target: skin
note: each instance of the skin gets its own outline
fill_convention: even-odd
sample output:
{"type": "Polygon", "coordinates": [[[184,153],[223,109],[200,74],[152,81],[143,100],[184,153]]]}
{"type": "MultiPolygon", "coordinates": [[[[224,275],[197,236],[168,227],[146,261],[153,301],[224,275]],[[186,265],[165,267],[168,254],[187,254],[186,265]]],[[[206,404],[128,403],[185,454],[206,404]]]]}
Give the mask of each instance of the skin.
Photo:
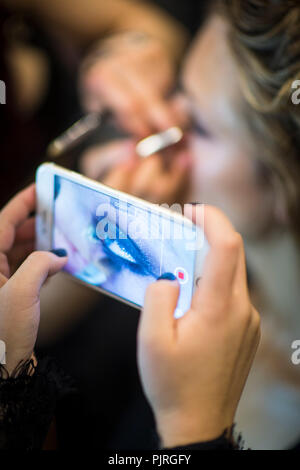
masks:
{"type": "Polygon", "coordinates": [[[174,65],[169,58],[163,45],[158,40],[151,38],[144,40],[131,40],[126,34],[117,36],[112,40],[102,41],[99,45],[99,50],[107,49],[108,52],[94,60],[92,55],[84,61],[80,81],[80,86],[83,104],[86,110],[90,112],[102,110],[107,108],[113,111],[118,123],[122,128],[135,135],[142,137],[154,132],[166,129],[181,122],[181,117],[173,112],[170,103],[163,98],[173,86],[175,73],[174,65]]]}
{"type": "Polygon", "coordinates": [[[186,60],[183,72],[183,81],[191,106],[191,111],[195,124],[203,130],[202,135],[198,132],[190,132],[190,147],[193,158],[193,172],[190,193],[196,200],[215,205],[223,210],[228,216],[237,230],[247,236],[260,236],[274,224],[276,200],[275,194],[258,176],[258,168],[257,157],[258,151],[252,143],[255,139],[249,135],[241,115],[241,105],[242,101],[237,80],[237,70],[227,42],[227,28],[223,20],[214,16],[203,32],[197,39],[186,60]],[[209,48],[210,54],[205,53],[209,48]]]}
{"type": "Polygon", "coordinates": [[[131,139],[122,139],[100,146],[92,147],[85,152],[80,162],[81,171],[90,178],[99,180],[105,184],[121,191],[127,192],[152,202],[155,203],[166,203],[171,205],[175,202],[182,202],[184,199],[184,194],[189,183],[191,170],[192,160],[191,155],[187,148],[179,145],[180,151],[170,148],[164,152],[164,156],[155,154],[142,161],[135,153],[135,148],[136,142],[131,139]]]}

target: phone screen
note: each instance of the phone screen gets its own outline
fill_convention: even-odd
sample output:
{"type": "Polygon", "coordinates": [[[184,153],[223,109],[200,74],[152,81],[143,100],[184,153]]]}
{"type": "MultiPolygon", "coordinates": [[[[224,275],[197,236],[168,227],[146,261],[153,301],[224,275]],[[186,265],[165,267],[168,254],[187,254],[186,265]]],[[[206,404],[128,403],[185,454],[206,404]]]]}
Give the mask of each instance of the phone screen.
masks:
{"type": "Polygon", "coordinates": [[[129,203],[74,182],[66,178],[55,175],[54,208],[52,243],[54,248],[66,248],[69,259],[64,271],[93,286],[97,286],[110,293],[139,307],[143,305],[146,287],[164,273],[172,273],[178,278],[180,285],[180,295],[175,314],[178,318],[189,309],[192,297],[196,250],[191,248],[196,238],[196,229],[193,224],[172,218],[135,204],[129,203]]]}

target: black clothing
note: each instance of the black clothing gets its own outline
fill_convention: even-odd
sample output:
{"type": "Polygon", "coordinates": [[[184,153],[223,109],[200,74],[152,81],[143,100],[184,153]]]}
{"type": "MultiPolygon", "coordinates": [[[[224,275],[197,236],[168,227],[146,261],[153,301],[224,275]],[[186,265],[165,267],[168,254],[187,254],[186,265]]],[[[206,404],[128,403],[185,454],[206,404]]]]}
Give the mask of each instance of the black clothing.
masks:
{"type": "MultiPolygon", "coordinates": [[[[84,437],[86,430],[77,419],[78,413],[78,408],[82,405],[79,392],[76,388],[75,382],[63,372],[54,361],[48,358],[40,358],[33,374],[27,375],[30,368],[34,368],[32,361],[28,361],[17,368],[16,372],[9,377],[4,366],[0,366],[0,449],[11,450],[37,450],[42,448],[52,420],[56,416],[57,436],[58,449],[90,448],[84,437]]],[[[197,443],[186,446],[169,449],[174,451],[205,450],[233,450],[234,446],[231,441],[226,438],[225,433],[216,440],[204,443],[197,443]]],[[[153,449],[158,448],[158,438],[153,449]]],[[[102,442],[98,441],[98,450],[102,442]]]]}
{"type": "Polygon", "coordinates": [[[30,450],[42,448],[46,436],[57,407],[57,404],[62,402],[66,396],[70,400],[78,394],[75,386],[72,380],[64,374],[62,370],[57,366],[55,362],[48,358],[43,358],[38,364],[33,375],[28,375],[28,370],[34,369],[32,360],[26,362],[20,365],[14,373],[8,376],[6,369],[0,365],[0,449],[11,449],[30,450]]]}

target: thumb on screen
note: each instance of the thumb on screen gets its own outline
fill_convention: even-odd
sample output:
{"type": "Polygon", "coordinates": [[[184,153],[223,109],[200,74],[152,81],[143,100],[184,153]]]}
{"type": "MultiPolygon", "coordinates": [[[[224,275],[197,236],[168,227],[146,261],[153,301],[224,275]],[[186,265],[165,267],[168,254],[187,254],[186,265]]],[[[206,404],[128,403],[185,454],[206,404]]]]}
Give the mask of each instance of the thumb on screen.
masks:
{"type": "Polygon", "coordinates": [[[146,292],[144,306],[140,322],[139,331],[139,335],[141,340],[145,338],[151,341],[151,337],[154,341],[163,341],[172,340],[174,333],[175,320],[174,315],[178,300],[180,288],[178,281],[161,280],[150,285],[146,292]]]}

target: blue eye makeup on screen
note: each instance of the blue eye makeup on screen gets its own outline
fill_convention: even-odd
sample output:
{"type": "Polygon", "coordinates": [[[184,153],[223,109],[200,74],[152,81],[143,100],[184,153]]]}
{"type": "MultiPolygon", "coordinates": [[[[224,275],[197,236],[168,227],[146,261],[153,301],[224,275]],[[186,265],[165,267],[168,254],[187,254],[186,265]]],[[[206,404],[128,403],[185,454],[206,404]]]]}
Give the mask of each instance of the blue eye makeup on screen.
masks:
{"type": "Polygon", "coordinates": [[[113,238],[108,237],[103,240],[98,237],[96,231],[96,223],[94,222],[88,229],[88,238],[95,243],[101,243],[105,253],[118,268],[127,267],[132,271],[145,276],[150,275],[154,277],[157,277],[153,271],[155,270],[153,265],[147,258],[133,240],[127,235],[114,223],[110,222],[108,228],[111,232],[117,235],[113,238]]]}

